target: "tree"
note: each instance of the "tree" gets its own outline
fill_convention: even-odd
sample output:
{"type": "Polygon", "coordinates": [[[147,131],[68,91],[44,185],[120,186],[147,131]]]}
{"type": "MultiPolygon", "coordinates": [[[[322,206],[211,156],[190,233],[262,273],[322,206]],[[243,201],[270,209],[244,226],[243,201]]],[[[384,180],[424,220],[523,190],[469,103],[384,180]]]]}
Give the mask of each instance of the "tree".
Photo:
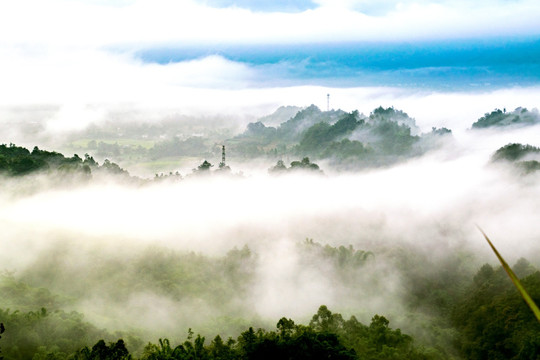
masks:
{"type": "Polygon", "coordinates": [[[210,170],[211,166],[212,167],[214,166],[206,160],[204,160],[202,164],[198,166],[196,171],[202,172],[210,170]]]}
{"type": "MultiPolygon", "coordinates": [[[[5,328],[3,323],[0,323],[0,335],[4,333],[5,332],[5,328]]],[[[0,360],[3,360],[4,359],[2,355],[1,354],[1,349],[0,352],[0,360]]],[[[1,335],[0,337],[1,339],[1,335]]]]}
{"type": "Polygon", "coordinates": [[[300,161],[295,161],[291,162],[291,166],[289,170],[296,170],[300,169],[307,170],[316,171],[320,171],[320,169],[318,165],[314,163],[311,163],[309,157],[305,157],[300,161]]]}
{"type": "Polygon", "coordinates": [[[278,174],[287,171],[287,167],[284,164],[283,160],[278,160],[275,166],[271,167],[268,171],[270,172],[268,173],[278,174]]]}

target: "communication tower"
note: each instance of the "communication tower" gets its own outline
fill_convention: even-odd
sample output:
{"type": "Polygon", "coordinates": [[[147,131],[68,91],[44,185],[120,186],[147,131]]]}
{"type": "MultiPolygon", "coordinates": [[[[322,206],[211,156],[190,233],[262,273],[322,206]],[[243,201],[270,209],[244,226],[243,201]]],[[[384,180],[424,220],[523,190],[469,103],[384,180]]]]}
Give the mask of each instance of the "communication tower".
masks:
{"type": "Polygon", "coordinates": [[[220,164],[219,165],[220,168],[222,168],[226,167],[225,149],[225,145],[222,145],[222,160],[220,164]]]}
{"type": "Polygon", "coordinates": [[[331,110],[330,109],[329,104],[330,94],[327,94],[327,111],[331,110]]]}

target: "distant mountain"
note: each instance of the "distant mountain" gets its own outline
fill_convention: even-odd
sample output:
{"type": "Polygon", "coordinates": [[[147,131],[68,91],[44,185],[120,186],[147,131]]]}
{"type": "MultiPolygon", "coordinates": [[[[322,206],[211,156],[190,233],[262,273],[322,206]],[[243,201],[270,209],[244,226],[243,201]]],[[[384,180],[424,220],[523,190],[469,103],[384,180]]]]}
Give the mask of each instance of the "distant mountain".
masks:
{"type": "Polygon", "coordinates": [[[310,105],[310,106],[298,112],[296,115],[280,125],[277,129],[280,138],[287,141],[298,141],[307,129],[316,124],[321,122],[328,123],[333,123],[346,113],[341,110],[333,110],[324,112],[314,105],[310,105]]]}
{"type": "Polygon", "coordinates": [[[262,117],[258,119],[258,121],[268,126],[277,126],[295,116],[299,111],[303,110],[303,107],[293,106],[281,106],[271,114],[262,117]]]}
{"type": "Polygon", "coordinates": [[[472,129],[478,129],[494,127],[519,126],[536,125],[534,124],[540,123],[540,115],[537,109],[534,109],[530,111],[525,108],[518,107],[513,112],[506,112],[506,109],[500,110],[501,109],[496,109],[490,113],[486,113],[483,117],[479,118],[476,122],[472,124],[472,129]]]}
{"type": "Polygon", "coordinates": [[[540,170],[540,148],[530,145],[525,145],[517,143],[510,143],[498,149],[491,157],[492,162],[505,162],[510,163],[516,167],[519,170],[520,174],[528,174],[540,170]]]}
{"type": "Polygon", "coordinates": [[[278,159],[284,156],[309,157],[316,159],[328,159],[339,168],[345,166],[360,167],[386,165],[412,156],[416,156],[440,145],[440,139],[452,133],[447,129],[433,129],[430,133],[422,134],[415,121],[404,112],[393,108],[377,108],[367,117],[356,110],[350,113],[341,110],[321,111],[315,104],[299,111],[292,117],[277,127],[268,126],[262,122],[250,123],[242,134],[228,141],[233,153],[242,154],[247,157],[266,155],[278,159]]]}

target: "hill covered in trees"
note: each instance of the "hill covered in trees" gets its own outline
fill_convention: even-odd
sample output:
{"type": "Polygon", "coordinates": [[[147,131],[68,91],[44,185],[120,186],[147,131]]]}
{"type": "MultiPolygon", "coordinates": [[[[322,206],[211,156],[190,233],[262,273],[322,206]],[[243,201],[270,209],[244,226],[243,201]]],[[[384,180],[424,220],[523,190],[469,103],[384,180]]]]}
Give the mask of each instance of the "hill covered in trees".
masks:
{"type": "Polygon", "coordinates": [[[534,125],[540,123],[540,115],[537,109],[529,110],[525,108],[518,107],[513,112],[506,112],[506,109],[502,110],[496,109],[490,113],[485,113],[483,117],[479,118],[476,122],[472,124],[472,129],[494,128],[498,128],[512,126],[525,126],[534,125]]]}
{"type": "Polygon", "coordinates": [[[492,156],[491,160],[495,163],[508,163],[514,166],[518,170],[520,174],[529,174],[540,170],[540,148],[529,145],[525,145],[517,143],[510,143],[498,149],[492,156]]]}
{"type": "Polygon", "coordinates": [[[245,156],[264,155],[273,155],[278,157],[295,156],[309,157],[315,159],[327,159],[338,168],[354,168],[387,165],[405,159],[420,155],[440,145],[447,135],[452,135],[449,129],[433,129],[429,133],[421,134],[413,119],[403,112],[392,108],[377,108],[367,117],[356,111],[349,113],[338,111],[323,112],[315,106],[311,106],[299,112],[292,118],[276,127],[265,126],[262,122],[250,123],[244,133],[228,141],[233,152],[239,152],[245,156]]]}

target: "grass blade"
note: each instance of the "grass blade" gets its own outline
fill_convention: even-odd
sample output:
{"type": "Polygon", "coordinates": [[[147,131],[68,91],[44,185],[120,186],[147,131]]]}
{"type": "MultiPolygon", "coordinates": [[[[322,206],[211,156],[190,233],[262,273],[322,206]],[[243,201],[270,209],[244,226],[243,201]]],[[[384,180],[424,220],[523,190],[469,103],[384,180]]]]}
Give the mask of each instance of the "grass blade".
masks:
{"type": "Polygon", "coordinates": [[[540,322],[540,310],[534,301],[530,296],[522,285],[518,278],[507,263],[497,250],[486,234],[484,232],[478,225],[477,227],[484,237],[492,249],[499,260],[502,266],[516,287],[523,298],[535,315],[538,321],[540,322]]]}

